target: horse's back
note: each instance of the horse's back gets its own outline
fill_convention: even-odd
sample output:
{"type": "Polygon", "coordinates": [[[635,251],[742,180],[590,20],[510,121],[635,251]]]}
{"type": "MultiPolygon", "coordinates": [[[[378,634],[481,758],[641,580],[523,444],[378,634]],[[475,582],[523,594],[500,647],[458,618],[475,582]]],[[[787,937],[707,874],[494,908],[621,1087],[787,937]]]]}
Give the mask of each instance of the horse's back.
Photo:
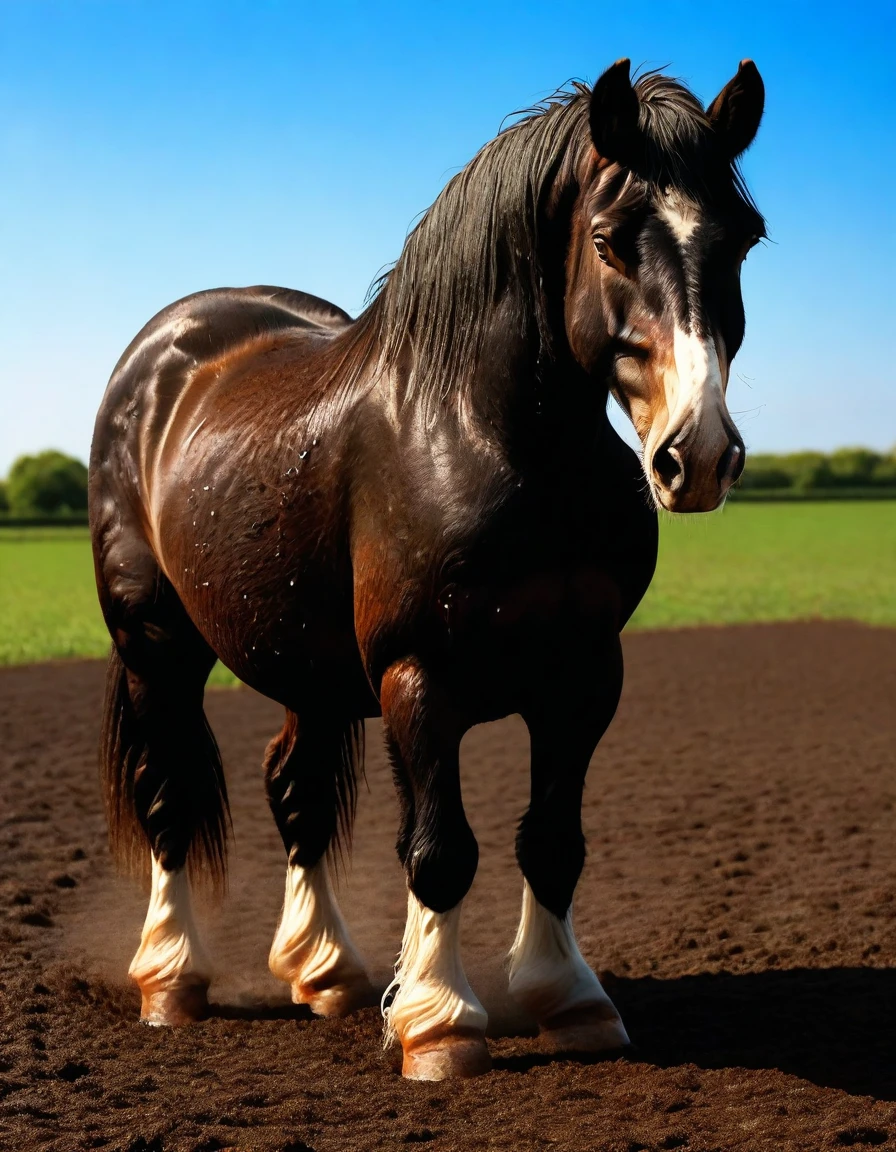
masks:
{"type": "Polygon", "coordinates": [[[291,330],[326,333],[336,333],[351,323],[352,318],[336,305],[308,293],[274,286],[256,286],[244,288],[222,288],[203,291],[184,297],[161,310],[144,326],[124,352],[113,372],[106,397],[124,382],[134,383],[148,371],[159,370],[167,359],[183,366],[187,361],[196,367],[252,340],[291,330]]]}

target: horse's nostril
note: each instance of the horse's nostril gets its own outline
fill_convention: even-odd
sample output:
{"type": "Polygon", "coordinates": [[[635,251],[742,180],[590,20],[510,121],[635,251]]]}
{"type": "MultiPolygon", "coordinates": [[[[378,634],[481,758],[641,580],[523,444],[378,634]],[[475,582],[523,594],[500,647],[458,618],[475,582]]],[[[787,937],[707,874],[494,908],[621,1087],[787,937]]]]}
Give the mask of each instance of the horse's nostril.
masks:
{"type": "Polygon", "coordinates": [[[680,455],[676,449],[667,444],[660,447],[654,454],[652,464],[654,474],[664,488],[668,491],[673,492],[680,488],[684,479],[684,467],[680,455]]]}
{"type": "Polygon", "coordinates": [[[745,453],[742,443],[738,440],[732,439],[728,447],[721,457],[717,467],[717,479],[721,487],[726,481],[730,484],[734,484],[740,476],[743,470],[745,461],[745,453]]]}

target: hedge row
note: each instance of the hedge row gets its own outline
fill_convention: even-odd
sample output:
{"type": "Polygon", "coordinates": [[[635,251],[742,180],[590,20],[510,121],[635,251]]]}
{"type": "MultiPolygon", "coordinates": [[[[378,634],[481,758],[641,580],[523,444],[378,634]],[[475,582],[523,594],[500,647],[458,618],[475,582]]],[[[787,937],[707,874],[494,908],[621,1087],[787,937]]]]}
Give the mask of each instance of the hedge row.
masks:
{"type": "Polygon", "coordinates": [[[864,500],[896,500],[896,486],[881,486],[871,487],[801,489],[789,488],[734,487],[729,497],[738,502],[782,502],[864,500]]]}
{"type": "Polygon", "coordinates": [[[48,527],[86,527],[88,523],[88,516],[84,513],[69,514],[65,513],[43,516],[16,516],[0,512],[0,527],[15,528],[48,527]]]}
{"type": "Polygon", "coordinates": [[[759,490],[809,492],[837,490],[896,489],[896,449],[887,455],[862,448],[845,448],[829,454],[807,451],[784,455],[747,453],[746,467],[738,486],[742,492],[759,490]]]}
{"type": "MultiPolygon", "coordinates": [[[[767,500],[896,498],[896,450],[883,454],[860,448],[845,448],[832,453],[804,452],[782,455],[748,453],[745,471],[737,486],[736,499],[763,499],[767,500]]],[[[0,482],[0,524],[21,527],[63,524],[85,524],[87,504],[87,469],[79,460],[51,450],[32,456],[24,456],[15,461],[6,482],[0,482]]]]}
{"type": "MultiPolygon", "coordinates": [[[[729,497],[737,503],[748,503],[816,502],[854,500],[896,500],[896,486],[892,487],[826,489],[808,490],[782,489],[735,489],[729,497]]],[[[0,528],[79,527],[86,527],[88,523],[87,517],[83,515],[61,515],[41,517],[17,517],[0,514],[0,528]]]]}

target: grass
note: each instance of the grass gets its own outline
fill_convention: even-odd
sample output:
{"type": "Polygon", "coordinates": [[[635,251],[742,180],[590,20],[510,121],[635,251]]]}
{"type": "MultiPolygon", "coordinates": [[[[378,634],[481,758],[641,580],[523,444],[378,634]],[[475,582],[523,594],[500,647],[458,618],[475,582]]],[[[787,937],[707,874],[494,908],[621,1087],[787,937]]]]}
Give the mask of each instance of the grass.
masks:
{"type": "Polygon", "coordinates": [[[0,665],[70,657],[104,656],[108,653],[109,639],[97,603],[88,529],[81,527],[54,527],[50,528],[3,528],[0,532],[0,665]]]}
{"type": "Polygon", "coordinates": [[[660,553],[656,577],[630,626],[644,628],[818,618],[855,620],[896,627],[896,501],[837,501],[812,503],[730,504],[719,515],[663,518],[660,553]]]}
{"type": "MultiPolygon", "coordinates": [[[[0,528],[0,666],[68,658],[104,658],[108,655],[110,640],[98,607],[89,533],[86,527],[0,528]]],[[[210,680],[212,684],[231,685],[237,681],[230,671],[219,664],[214,669],[210,680]]]]}
{"type": "MultiPolygon", "coordinates": [[[[665,518],[661,528],[661,552],[656,578],[630,627],[649,628],[813,618],[846,618],[896,627],[896,502],[841,501],[826,503],[739,504],[727,507],[721,515],[665,518]]],[[[85,528],[0,528],[0,665],[73,657],[105,657],[109,639],[97,607],[89,538],[85,528]]],[[[233,676],[218,665],[211,681],[233,684],[233,676]]]]}

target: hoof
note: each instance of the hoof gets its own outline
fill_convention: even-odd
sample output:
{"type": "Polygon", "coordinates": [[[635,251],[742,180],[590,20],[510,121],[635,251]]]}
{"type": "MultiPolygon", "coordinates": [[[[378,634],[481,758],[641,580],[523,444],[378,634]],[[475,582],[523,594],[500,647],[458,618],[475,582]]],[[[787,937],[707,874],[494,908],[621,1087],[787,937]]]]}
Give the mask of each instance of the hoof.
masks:
{"type": "Polygon", "coordinates": [[[592,1053],[616,1051],[632,1046],[620,1016],[614,1006],[608,1002],[566,1011],[549,1018],[540,1024],[540,1047],[547,1052],[575,1051],[592,1053]]]}
{"type": "Polygon", "coordinates": [[[208,1014],[207,983],[200,981],[195,981],[170,989],[142,993],[141,1020],[148,1025],[177,1027],[197,1022],[205,1018],[208,1014]]]}
{"type": "Polygon", "coordinates": [[[355,979],[323,988],[318,988],[293,982],[291,986],[291,995],[293,1003],[308,1006],[315,1015],[325,1017],[344,1017],[361,1008],[371,1006],[377,1003],[378,997],[366,974],[361,974],[355,979]]]}
{"type": "Polygon", "coordinates": [[[437,1037],[425,1036],[413,1042],[413,1046],[403,1051],[402,1077],[417,1080],[436,1081],[454,1078],[468,1078],[484,1074],[491,1070],[492,1063],[484,1038],[480,1035],[459,1035],[455,1033],[437,1037]]]}

